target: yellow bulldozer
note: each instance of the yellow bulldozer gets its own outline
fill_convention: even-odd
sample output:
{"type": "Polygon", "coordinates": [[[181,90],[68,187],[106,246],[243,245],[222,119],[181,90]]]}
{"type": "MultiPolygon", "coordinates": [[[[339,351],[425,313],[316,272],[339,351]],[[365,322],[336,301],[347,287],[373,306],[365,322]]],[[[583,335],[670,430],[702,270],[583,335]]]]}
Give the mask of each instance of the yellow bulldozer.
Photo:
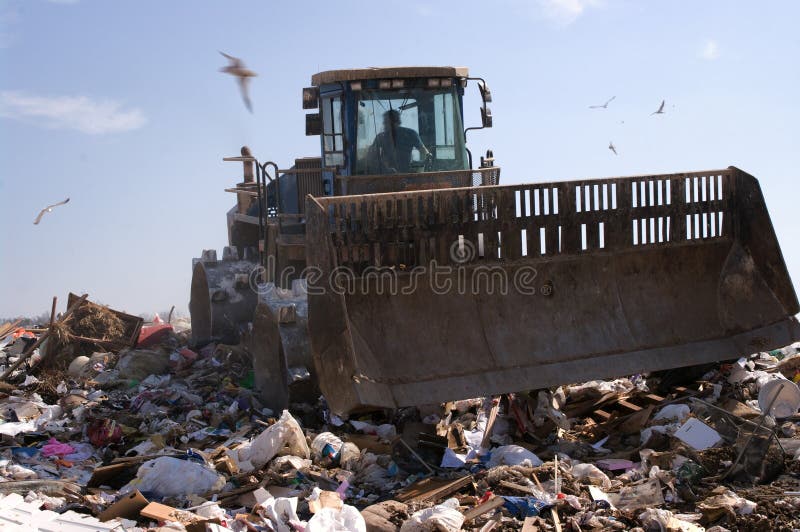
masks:
{"type": "Polygon", "coordinates": [[[319,135],[321,156],[297,159],[290,169],[258,160],[247,150],[226,160],[243,163],[243,181],[226,190],[236,195],[236,204],[227,214],[229,241],[220,258],[210,249],[194,260],[190,307],[194,343],[242,341],[253,354],[256,392],[271,409],[285,408],[294,389],[321,389],[332,412],[342,414],[365,408],[409,406],[701,364],[787,345],[800,339],[797,300],[756,178],[736,168],[669,174],[502,186],[492,152],[475,160],[466,143],[469,130],[463,123],[463,95],[472,84],[481,94],[481,128],[492,127],[491,93],[485,81],[458,67],[399,67],[327,71],[313,75],[303,94],[307,135],[319,135]]]}

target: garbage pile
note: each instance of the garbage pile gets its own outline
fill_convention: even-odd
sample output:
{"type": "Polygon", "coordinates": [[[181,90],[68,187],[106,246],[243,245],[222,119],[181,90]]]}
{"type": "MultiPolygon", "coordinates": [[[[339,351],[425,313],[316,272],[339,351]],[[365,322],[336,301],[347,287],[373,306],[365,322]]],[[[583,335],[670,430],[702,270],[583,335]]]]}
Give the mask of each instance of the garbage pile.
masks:
{"type": "Polygon", "coordinates": [[[242,345],[189,346],[190,331],[180,324],[141,320],[73,296],[64,315],[36,329],[0,323],[0,529],[74,530],[301,531],[624,530],[669,531],[800,529],[800,344],[726,363],[459,401],[424,407],[362,413],[344,419],[330,413],[323,397],[275,413],[264,407],[253,392],[252,362],[242,345]]]}

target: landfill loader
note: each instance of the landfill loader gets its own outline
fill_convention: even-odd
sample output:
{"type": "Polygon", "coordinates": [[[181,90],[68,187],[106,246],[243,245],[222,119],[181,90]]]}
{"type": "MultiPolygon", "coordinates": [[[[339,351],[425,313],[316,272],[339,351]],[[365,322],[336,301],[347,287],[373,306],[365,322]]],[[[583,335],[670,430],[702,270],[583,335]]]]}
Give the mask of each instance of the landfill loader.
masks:
{"type": "Polygon", "coordinates": [[[227,214],[229,242],[220,259],[213,250],[194,260],[190,307],[194,343],[242,341],[253,354],[256,390],[266,405],[277,410],[287,405],[291,394],[321,390],[333,412],[343,414],[364,408],[409,406],[687,366],[727,359],[790,344],[799,339],[798,303],[756,178],[735,167],[707,171],[502,186],[491,152],[477,160],[466,146],[469,130],[492,126],[491,93],[483,80],[458,67],[400,67],[326,71],[314,75],[303,93],[307,135],[319,135],[321,156],[297,159],[291,169],[260,162],[244,147],[241,156],[225,159],[243,163],[243,181],[226,190],[236,195],[236,204],[227,214]],[[482,98],[480,128],[464,128],[463,92],[475,84],[482,98]]]}

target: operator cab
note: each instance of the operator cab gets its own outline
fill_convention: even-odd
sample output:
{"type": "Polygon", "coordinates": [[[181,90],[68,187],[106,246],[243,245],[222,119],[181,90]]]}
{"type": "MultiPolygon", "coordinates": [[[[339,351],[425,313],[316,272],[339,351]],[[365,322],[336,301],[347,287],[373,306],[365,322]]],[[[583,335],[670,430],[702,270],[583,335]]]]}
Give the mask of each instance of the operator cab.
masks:
{"type": "Polygon", "coordinates": [[[321,157],[326,195],[354,194],[425,188],[424,182],[436,187],[495,183],[474,183],[471,174],[471,157],[466,145],[462,103],[467,80],[476,79],[485,102],[481,110],[484,127],[491,127],[491,114],[485,104],[491,99],[482,78],[469,78],[468,69],[461,67],[393,67],[327,71],[312,75],[312,86],[303,90],[303,106],[307,109],[319,109],[318,113],[306,115],[306,135],[320,135],[321,157]],[[378,184],[372,179],[380,176],[399,178],[378,184]],[[418,181],[418,186],[409,184],[418,181]]]}

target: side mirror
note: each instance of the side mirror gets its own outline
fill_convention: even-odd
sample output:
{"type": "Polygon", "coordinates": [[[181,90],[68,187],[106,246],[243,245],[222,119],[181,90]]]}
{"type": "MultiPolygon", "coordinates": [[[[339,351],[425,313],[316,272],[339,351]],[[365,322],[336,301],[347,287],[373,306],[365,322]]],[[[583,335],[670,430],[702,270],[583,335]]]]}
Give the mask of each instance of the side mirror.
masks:
{"type": "Polygon", "coordinates": [[[320,135],[322,131],[322,127],[321,116],[319,113],[306,114],[306,136],[320,135]]]}
{"type": "Polygon", "coordinates": [[[318,109],[319,87],[307,87],[303,89],[303,109],[318,109]]]}
{"type": "Polygon", "coordinates": [[[492,115],[491,110],[485,106],[480,108],[482,123],[483,128],[492,128],[492,115]]]}
{"type": "Polygon", "coordinates": [[[488,86],[485,82],[481,83],[477,83],[484,103],[488,103],[492,102],[492,95],[490,90],[488,86]]]}

